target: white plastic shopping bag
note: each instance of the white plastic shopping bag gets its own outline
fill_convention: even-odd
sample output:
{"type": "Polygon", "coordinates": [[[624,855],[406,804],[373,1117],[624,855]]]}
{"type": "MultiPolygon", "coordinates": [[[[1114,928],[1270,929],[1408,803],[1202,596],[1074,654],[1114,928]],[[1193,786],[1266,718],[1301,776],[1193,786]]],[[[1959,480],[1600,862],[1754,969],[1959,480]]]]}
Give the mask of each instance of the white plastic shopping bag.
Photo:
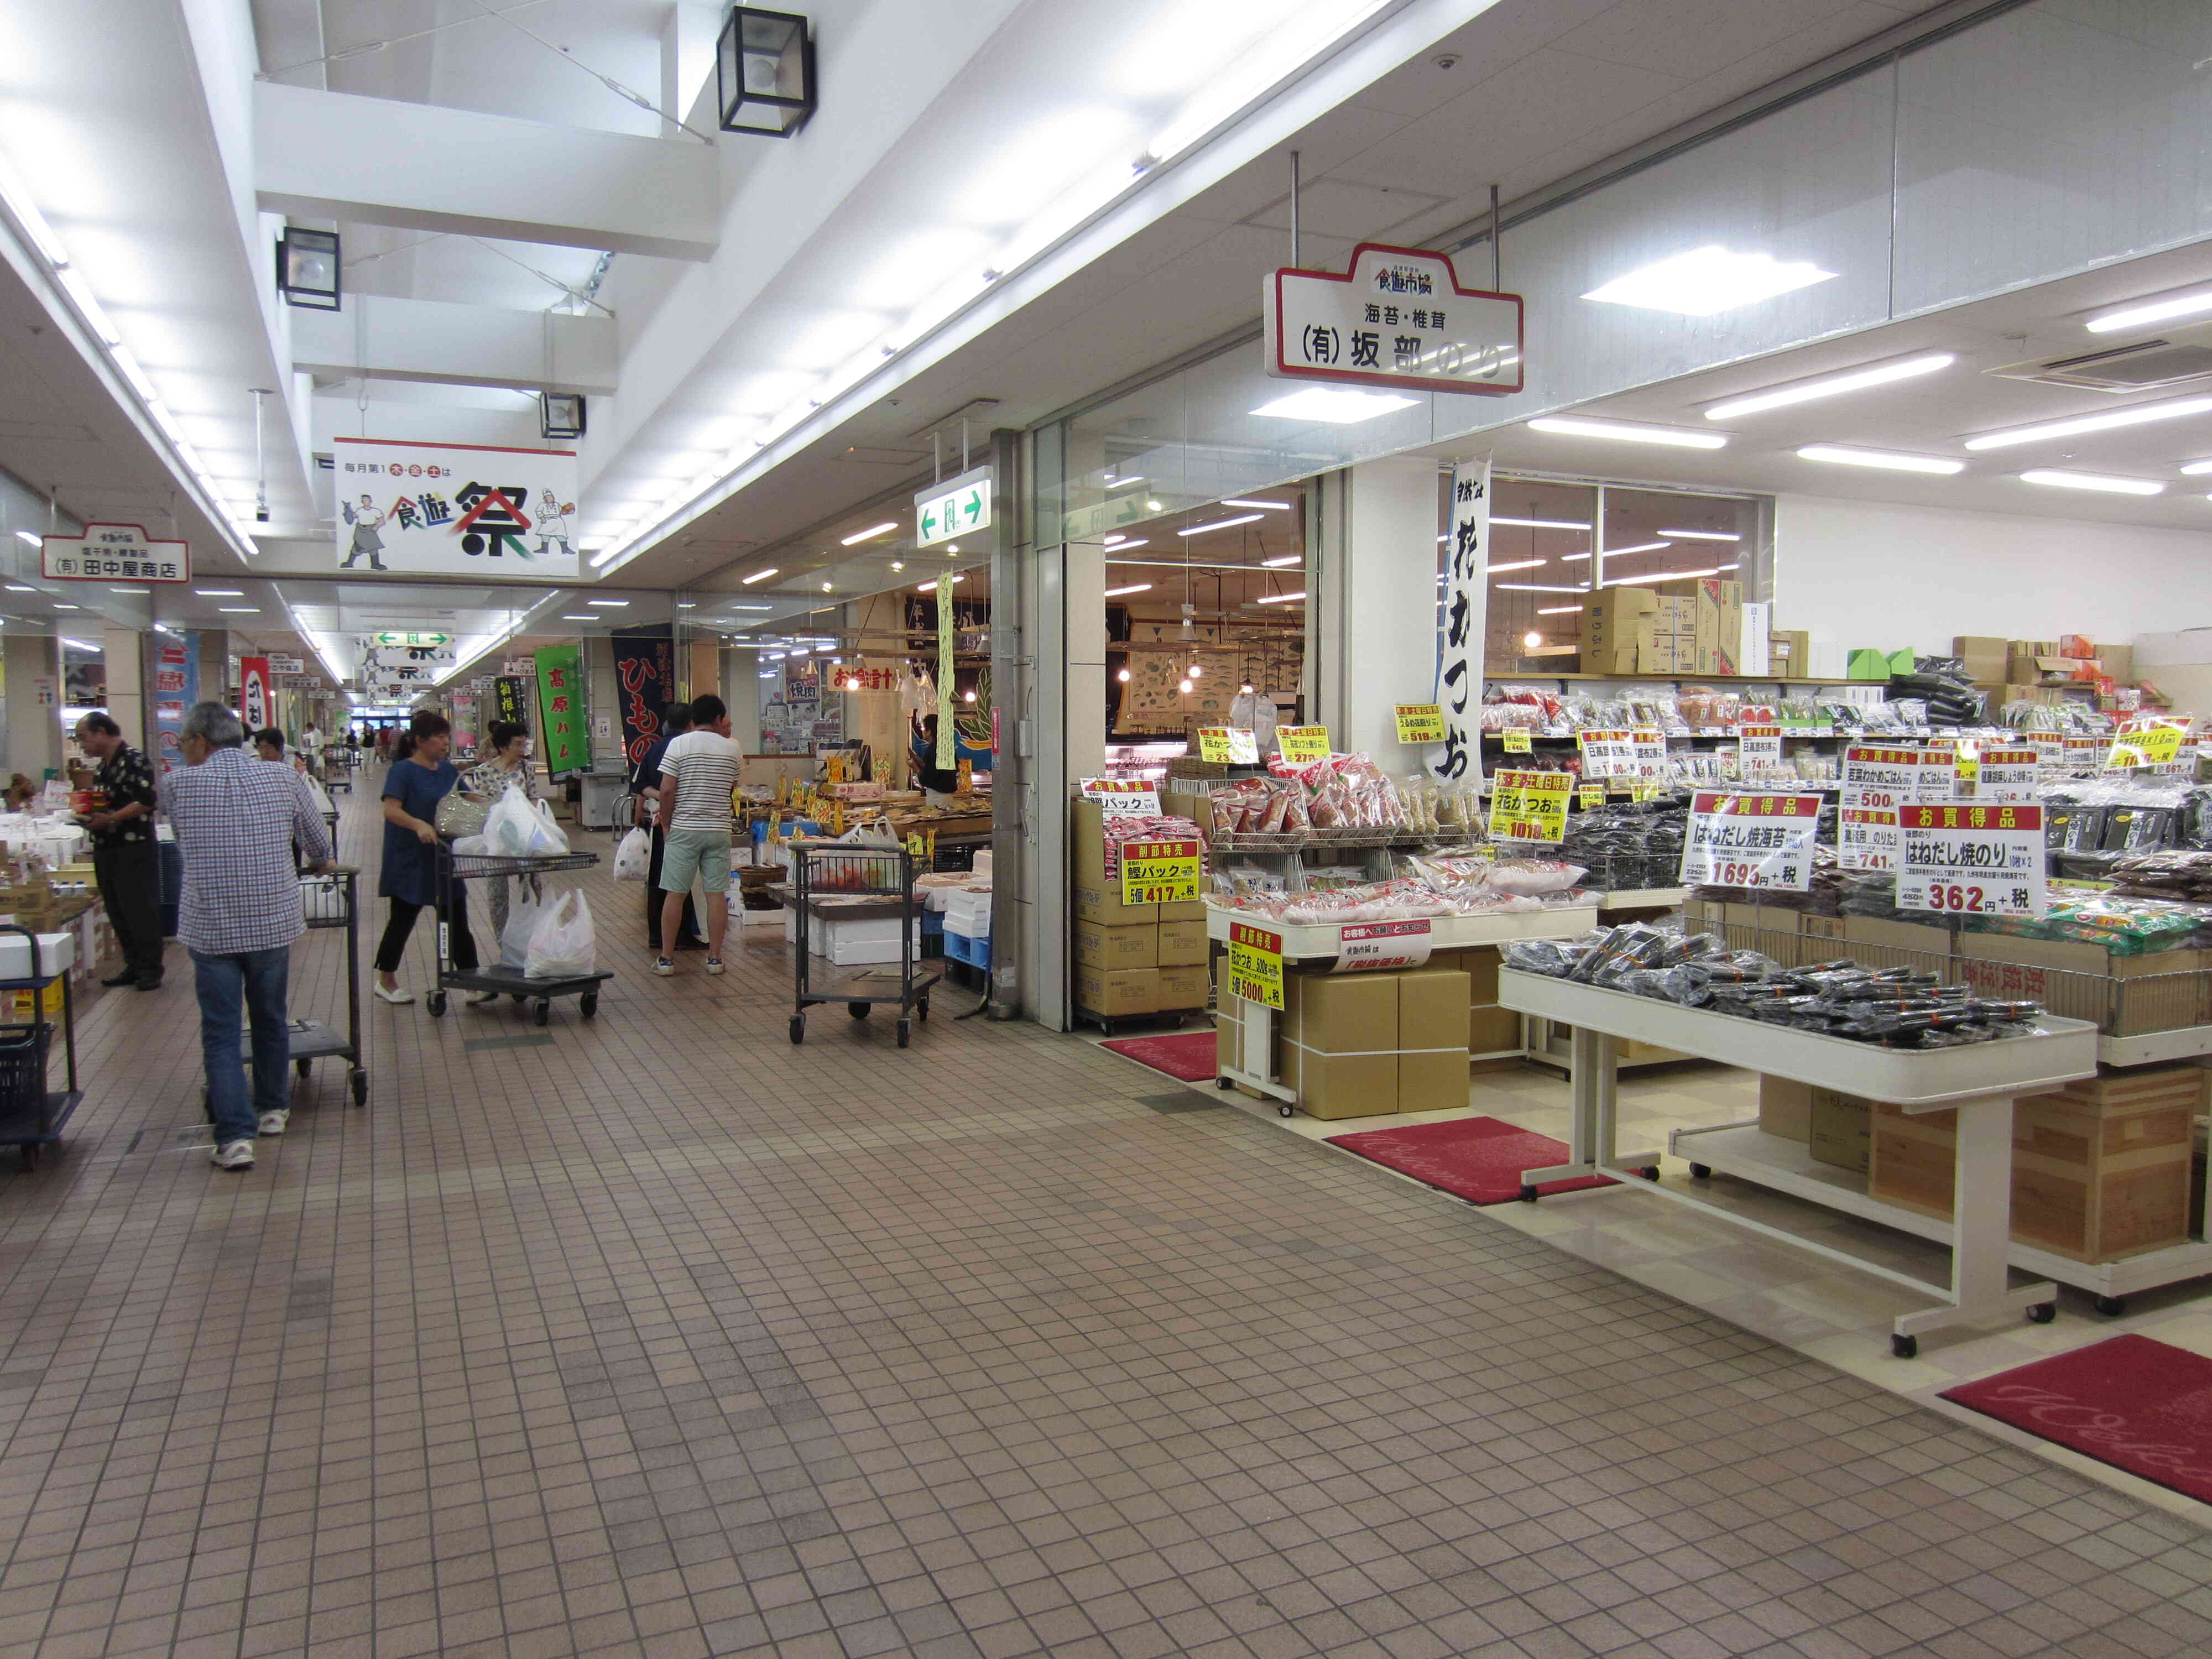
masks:
{"type": "Polygon", "coordinates": [[[557,896],[532,936],[524,968],[527,976],[534,980],[569,978],[591,975],[596,969],[595,937],[589,906],[580,893],[568,890],[557,896]]]}
{"type": "Polygon", "coordinates": [[[615,880],[641,882],[647,880],[650,868],[650,836],[643,828],[633,828],[619,843],[612,863],[612,876],[615,880]]]}
{"type": "Polygon", "coordinates": [[[544,901],[532,901],[522,889],[526,884],[518,881],[510,897],[508,920],[498,940],[500,967],[516,972],[525,971],[536,931],[545,918],[550,907],[544,901]]]}
{"type": "Polygon", "coordinates": [[[525,847],[526,853],[531,856],[565,855],[570,849],[567,836],[554,818],[549,805],[541,801],[529,805],[530,824],[525,847]]]}
{"type": "Polygon", "coordinates": [[[487,813],[483,833],[492,855],[506,857],[524,856],[528,851],[536,821],[526,796],[518,785],[509,784],[487,813]]]}

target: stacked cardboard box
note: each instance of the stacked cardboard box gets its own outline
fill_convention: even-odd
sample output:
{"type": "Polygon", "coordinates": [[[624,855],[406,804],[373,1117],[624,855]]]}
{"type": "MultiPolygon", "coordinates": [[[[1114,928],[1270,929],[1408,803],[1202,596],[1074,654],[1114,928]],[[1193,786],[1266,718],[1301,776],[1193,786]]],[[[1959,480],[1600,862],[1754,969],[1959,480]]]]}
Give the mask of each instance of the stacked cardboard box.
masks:
{"type": "Polygon", "coordinates": [[[1691,603],[1689,634],[1692,638],[1695,661],[1682,671],[1704,675],[1733,676],[1742,672],[1743,592],[1741,582],[1714,578],[1701,578],[1688,581],[1662,585],[1656,591],[1659,595],[1685,598],[1691,603]]]}
{"type": "Polygon", "coordinates": [[[1809,630],[1769,630],[1771,672],[1781,678],[1803,678],[1812,674],[1809,630]]]}
{"type": "Polygon", "coordinates": [[[1758,1123],[1762,1132],[1807,1146],[1812,1159],[1863,1174],[1869,1167],[1870,1102],[1840,1091],[1788,1079],[1761,1074],[1758,1123]]]}
{"type": "Polygon", "coordinates": [[[1655,594],[1652,645],[1649,653],[1640,653],[1638,673],[1687,674],[1696,672],[1695,601],[1684,595],[1655,594]]]}
{"type": "Polygon", "coordinates": [[[1582,672],[1589,673],[1632,675],[1644,672],[1644,656],[1656,651],[1655,623],[1657,597],[1651,590],[1626,586],[1607,589],[1589,595],[1580,615],[1578,637],[1582,672]]]}
{"type": "Polygon", "coordinates": [[[1085,1014],[1110,1018],[1204,1010],[1207,1002],[1207,946],[1202,901],[1129,906],[1122,902],[1119,880],[1107,878],[1102,810],[1092,801],[1073,802],[1075,850],[1074,1001],[1085,1014]]]}
{"type": "Polygon", "coordinates": [[[1468,1101],[1467,1049],[1463,1047],[1470,996],[1468,975],[1456,969],[1427,967],[1394,972],[1348,974],[1295,973],[1286,976],[1280,1074],[1308,1115],[1326,1120],[1463,1108],[1468,1101]]]}
{"type": "Polygon", "coordinates": [[[1516,1011],[1498,1006],[1499,953],[1496,947],[1486,946],[1435,953],[1429,965],[1464,973],[1468,978],[1468,1049],[1474,1056],[1518,1055],[1522,1048],[1522,1016],[1516,1011]]]}
{"type": "Polygon", "coordinates": [[[1993,636],[1954,636],[1951,654],[1960,659],[1966,673],[1977,684],[1986,686],[2002,684],[2008,678],[2009,642],[2003,638],[1993,636]]]}

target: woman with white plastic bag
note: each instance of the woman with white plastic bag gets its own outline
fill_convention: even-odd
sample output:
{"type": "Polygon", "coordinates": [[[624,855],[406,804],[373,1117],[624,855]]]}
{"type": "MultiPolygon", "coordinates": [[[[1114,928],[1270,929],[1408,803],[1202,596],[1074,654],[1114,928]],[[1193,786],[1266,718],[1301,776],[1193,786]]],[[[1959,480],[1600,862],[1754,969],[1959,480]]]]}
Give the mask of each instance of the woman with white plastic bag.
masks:
{"type": "MultiPolygon", "coordinates": [[[[510,791],[520,792],[520,817],[532,817],[538,800],[534,772],[529,763],[530,743],[526,728],[515,722],[495,721],[488,732],[484,757],[463,776],[461,787],[471,795],[501,804],[510,791]]],[[[509,914],[510,884],[520,886],[532,899],[543,896],[540,878],[534,874],[512,878],[495,878],[485,883],[495,936],[503,938],[509,914]]],[[[502,821],[515,825],[522,836],[519,847],[495,846],[498,855],[518,856],[529,846],[530,829],[520,822],[515,806],[510,806],[502,821]]],[[[488,814],[485,827],[489,840],[492,823],[488,814]]]]}

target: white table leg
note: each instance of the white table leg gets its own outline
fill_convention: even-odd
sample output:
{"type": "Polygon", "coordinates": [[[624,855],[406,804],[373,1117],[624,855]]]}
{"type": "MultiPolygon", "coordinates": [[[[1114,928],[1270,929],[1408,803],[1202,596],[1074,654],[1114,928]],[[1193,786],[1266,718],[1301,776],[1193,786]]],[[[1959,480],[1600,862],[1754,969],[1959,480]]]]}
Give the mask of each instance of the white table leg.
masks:
{"type": "Polygon", "coordinates": [[[1903,1358],[1916,1353],[1917,1334],[1974,1322],[2023,1309],[2041,1322],[2055,1316],[2057,1291],[2048,1281],[2009,1288],[2008,1267],[2014,1098],[2010,1096],[1995,1094],[1957,1103],[1951,1291],[1948,1305],[1900,1316],[1893,1322],[1893,1348],[1903,1358]]]}
{"type": "Polygon", "coordinates": [[[1579,1026],[1571,1030],[1570,1087],[1571,1102],[1570,1161],[1565,1164],[1523,1171],[1521,1198],[1534,1200],[1539,1185],[1607,1173],[1623,1173],[1612,1167],[1625,1161],[1631,1174],[1657,1169],[1660,1155],[1655,1151],[1633,1153],[1622,1159],[1616,1152],[1618,1110],[1618,1042],[1611,1034],[1579,1026]]]}

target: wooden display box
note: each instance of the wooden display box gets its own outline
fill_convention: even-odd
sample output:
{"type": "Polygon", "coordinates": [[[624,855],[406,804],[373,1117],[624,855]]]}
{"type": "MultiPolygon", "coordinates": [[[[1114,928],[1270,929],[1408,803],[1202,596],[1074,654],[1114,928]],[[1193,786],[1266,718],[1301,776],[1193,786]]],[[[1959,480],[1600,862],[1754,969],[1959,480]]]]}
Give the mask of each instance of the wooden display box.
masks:
{"type": "Polygon", "coordinates": [[[2100,945],[2079,941],[2038,939],[1993,933],[1966,933],[1958,937],[1960,975],[1983,997],[1996,1000],[2031,998],[2043,1003],[2051,1014],[2093,1022],[2107,1036],[2124,1036],[2188,1027],[2212,1021],[2212,951],[2179,950],[2135,956],[2112,956],[2100,945]]]}
{"type": "MultiPolygon", "coordinates": [[[[2014,1107],[2011,1236],[2014,1241],[2086,1262],[2112,1261],[2182,1244],[2189,1237],[2193,1120],[2203,1091],[2203,1072],[2192,1065],[2124,1070],[2106,1068],[2098,1078],[2080,1079],[2057,1092],[2019,1100],[2014,1107]]],[[[1869,1190],[1874,1197],[1932,1217],[1952,1215],[1956,1112],[1906,1115],[1899,1107],[1875,1105],[1869,1190]]]]}

